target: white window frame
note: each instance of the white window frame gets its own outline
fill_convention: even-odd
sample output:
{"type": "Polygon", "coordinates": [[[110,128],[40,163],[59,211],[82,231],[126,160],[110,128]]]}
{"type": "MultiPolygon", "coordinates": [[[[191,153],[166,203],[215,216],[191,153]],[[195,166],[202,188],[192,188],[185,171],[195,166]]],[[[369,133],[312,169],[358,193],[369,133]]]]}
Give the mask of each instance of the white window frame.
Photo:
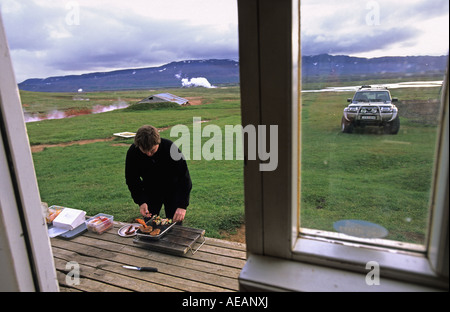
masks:
{"type": "Polygon", "coordinates": [[[30,148],[17,85],[13,69],[0,11],[0,173],[0,274],[1,278],[0,291],[58,291],[59,289],[50,242],[47,232],[47,227],[42,211],[39,192],[30,148]]]}
{"type": "Polygon", "coordinates": [[[442,126],[440,130],[432,198],[433,211],[430,221],[429,247],[425,253],[409,252],[396,252],[392,249],[367,247],[363,244],[339,242],[332,239],[318,239],[299,235],[300,203],[299,190],[300,180],[300,127],[301,113],[299,96],[300,92],[299,39],[299,2],[288,0],[238,0],[239,24],[240,76],[242,125],[278,125],[278,168],[274,171],[260,172],[258,160],[250,160],[244,154],[244,170],[246,237],[248,259],[239,277],[240,290],[349,291],[415,291],[448,289],[448,256],[449,252],[448,231],[448,80],[444,82],[442,126]],[[370,260],[379,264],[380,285],[369,285],[365,279],[370,270],[365,267],[370,260]]]}

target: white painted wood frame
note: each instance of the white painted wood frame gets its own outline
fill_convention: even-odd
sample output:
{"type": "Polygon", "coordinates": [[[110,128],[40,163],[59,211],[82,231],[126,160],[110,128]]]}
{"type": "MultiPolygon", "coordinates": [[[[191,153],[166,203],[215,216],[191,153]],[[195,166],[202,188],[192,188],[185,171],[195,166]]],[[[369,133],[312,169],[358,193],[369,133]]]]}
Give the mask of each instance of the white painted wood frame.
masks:
{"type": "Polygon", "coordinates": [[[42,212],[39,191],[21,105],[19,93],[12,66],[11,59],[0,13],[0,154],[0,274],[1,279],[0,291],[59,291],[50,242],[47,232],[47,226],[42,212]]]}
{"type": "Polygon", "coordinates": [[[299,97],[301,68],[299,50],[299,7],[302,1],[280,0],[238,0],[239,25],[240,73],[242,125],[278,125],[278,169],[270,172],[260,172],[258,160],[248,160],[246,153],[248,143],[244,140],[244,176],[246,237],[248,260],[240,275],[240,287],[242,291],[277,290],[306,291],[399,291],[448,290],[449,245],[448,234],[448,140],[448,79],[444,83],[442,120],[439,138],[433,189],[432,210],[429,238],[426,251],[421,253],[398,253],[386,248],[374,248],[359,244],[351,244],[299,235],[300,196],[298,192],[301,178],[300,158],[300,139],[301,101],[299,97]],[[380,264],[382,283],[376,287],[366,284],[365,279],[368,272],[366,265],[370,261],[376,261],[380,264]]]}

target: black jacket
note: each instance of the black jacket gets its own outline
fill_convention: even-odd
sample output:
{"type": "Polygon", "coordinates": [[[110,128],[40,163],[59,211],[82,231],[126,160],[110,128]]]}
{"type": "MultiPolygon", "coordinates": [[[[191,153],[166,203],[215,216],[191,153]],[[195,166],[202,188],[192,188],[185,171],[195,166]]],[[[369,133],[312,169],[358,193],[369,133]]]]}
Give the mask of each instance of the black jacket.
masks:
{"type": "Polygon", "coordinates": [[[188,208],[190,192],[192,188],[192,184],[191,180],[185,159],[173,160],[170,154],[170,148],[174,143],[167,139],[161,138],[161,142],[156,153],[150,157],[141,152],[139,148],[132,143],[126,155],[125,172],[126,183],[129,189],[134,202],[139,205],[143,203],[148,203],[149,198],[158,198],[162,201],[169,197],[175,200],[177,207],[182,208],[188,208]]]}

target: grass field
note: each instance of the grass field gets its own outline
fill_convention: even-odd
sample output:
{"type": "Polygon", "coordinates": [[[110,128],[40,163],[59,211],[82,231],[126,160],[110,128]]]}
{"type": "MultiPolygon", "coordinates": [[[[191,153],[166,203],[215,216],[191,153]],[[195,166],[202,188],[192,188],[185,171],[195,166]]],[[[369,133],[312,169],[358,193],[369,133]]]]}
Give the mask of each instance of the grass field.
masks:
{"type": "MultiPolygon", "coordinates": [[[[357,131],[352,134],[341,134],[340,119],[350,93],[328,92],[324,93],[303,93],[302,98],[302,194],[301,221],[303,227],[333,231],[333,222],[343,219],[359,219],[378,223],[389,230],[389,239],[418,243],[423,243],[428,215],[427,211],[437,126],[427,118],[425,123],[420,116],[401,115],[401,127],[398,135],[384,135],[373,130],[357,131]]],[[[239,87],[206,89],[200,88],[145,91],[98,92],[83,94],[90,101],[73,101],[74,94],[21,92],[22,101],[27,112],[44,114],[53,110],[90,109],[96,105],[108,105],[121,101],[132,104],[154,93],[167,92],[183,97],[201,99],[202,105],[179,107],[162,107],[146,110],[128,108],[100,114],[81,115],[71,118],[27,123],[30,145],[63,143],[82,140],[111,138],[114,132],[135,131],[143,124],[151,124],[159,128],[168,128],[160,133],[170,140],[170,127],[179,124],[187,125],[191,130],[193,117],[208,121],[201,125],[214,124],[220,126],[241,124],[239,87]]],[[[32,153],[42,200],[48,203],[82,209],[90,215],[102,212],[114,215],[115,220],[128,221],[140,216],[137,207],[132,201],[124,179],[125,154],[132,139],[116,138],[110,141],[87,144],[45,148],[42,152],[32,153]]],[[[223,233],[235,231],[244,221],[243,164],[241,160],[187,160],[194,186],[185,225],[206,229],[207,237],[222,237],[223,233]]],[[[438,88],[417,88],[413,89],[397,89],[391,93],[401,100],[412,100],[422,102],[438,98],[438,88]]]]}
{"type": "MultiPolygon", "coordinates": [[[[114,215],[115,220],[128,222],[139,216],[138,207],[132,201],[124,179],[125,154],[133,139],[116,138],[112,141],[88,144],[46,148],[42,152],[32,153],[42,200],[50,205],[55,204],[84,210],[90,215],[102,212],[114,215]]],[[[135,132],[142,124],[151,124],[158,128],[164,128],[183,123],[192,129],[193,117],[200,117],[205,120],[220,126],[241,124],[240,115],[239,87],[224,89],[192,89],[158,90],[158,92],[169,92],[184,97],[201,97],[204,105],[148,110],[123,109],[99,114],[83,115],[66,119],[45,120],[27,123],[30,144],[53,144],[83,140],[109,138],[113,133],[125,131],[135,132]]],[[[202,160],[189,160],[188,164],[193,184],[191,199],[185,224],[189,226],[203,228],[209,237],[220,237],[223,231],[233,231],[244,222],[243,167],[241,160],[210,161],[202,160]]],[[[73,101],[71,96],[64,94],[54,94],[58,98],[51,101],[48,108],[40,107],[41,112],[70,107],[80,102],[87,107],[104,103],[108,105],[118,99],[132,104],[149,95],[148,91],[131,91],[127,92],[106,92],[85,94],[91,101],[73,101]]],[[[41,94],[23,92],[21,101],[30,109],[38,101],[41,94]]],[[[174,140],[170,135],[170,128],[161,132],[161,136],[174,140]]]]}
{"type": "MultiPolygon", "coordinates": [[[[436,119],[431,123],[429,117],[410,119],[404,118],[409,108],[404,106],[404,112],[400,111],[401,121],[400,132],[396,135],[385,135],[378,129],[368,128],[349,134],[341,133],[339,123],[346,98],[351,97],[353,93],[324,93],[303,94],[302,141],[302,192],[301,223],[302,227],[333,231],[333,222],[344,219],[353,219],[369,221],[384,226],[389,232],[389,239],[423,244],[428,221],[428,206],[436,140],[436,119]]],[[[438,98],[437,88],[411,90],[401,89],[391,90],[393,96],[406,100],[413,98],[426,106],[428,99],[438,98]]],[[[436,101],[430,105],[439,105],[436,101]]]]}

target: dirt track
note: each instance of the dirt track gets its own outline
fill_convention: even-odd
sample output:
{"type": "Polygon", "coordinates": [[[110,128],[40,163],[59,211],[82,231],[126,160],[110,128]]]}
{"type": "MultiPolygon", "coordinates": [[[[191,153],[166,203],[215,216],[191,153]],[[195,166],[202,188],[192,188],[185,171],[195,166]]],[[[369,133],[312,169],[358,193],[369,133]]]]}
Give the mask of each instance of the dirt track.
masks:
{"type": "Polygon", "coordinates": [[[31,152],[40,152],[44,150],[44,148],[53,147],[69,146],[77,144],[81,145],[99,142],[111,141],[115,138],[114,137],[110,137],[110,138],[99,139],[83,140],[68,142],[56,144],[46,144],[34,145],[30,146],[31,150],[31,152]]]}
{"type": "MultiPolygon", "coordinates": [[[[54,147],[62,147],[74,145],[79,144],[77,145],[82,145],[100,142],[105,142],[112,141],[117,137],[111,137],[107,138],[95,139],[90,139],[75,141],[66,142],[54,144],[44,144],[32,145],[30,146],[31,150],[32,153],[39,152],[43,151],[45,148],[54,147]]],[[[158,132],[161,132],[166,130],[170,128],[171,127],[164,127],[162,128],[158,128],[158,132]]],[[[124,145],[124,143],[118,143],[114,144],[111,145],[115,146],[119,146],[124,145]]],[[[204,121],[202,122],[206,122],[208,121],[204,121]]]]}

